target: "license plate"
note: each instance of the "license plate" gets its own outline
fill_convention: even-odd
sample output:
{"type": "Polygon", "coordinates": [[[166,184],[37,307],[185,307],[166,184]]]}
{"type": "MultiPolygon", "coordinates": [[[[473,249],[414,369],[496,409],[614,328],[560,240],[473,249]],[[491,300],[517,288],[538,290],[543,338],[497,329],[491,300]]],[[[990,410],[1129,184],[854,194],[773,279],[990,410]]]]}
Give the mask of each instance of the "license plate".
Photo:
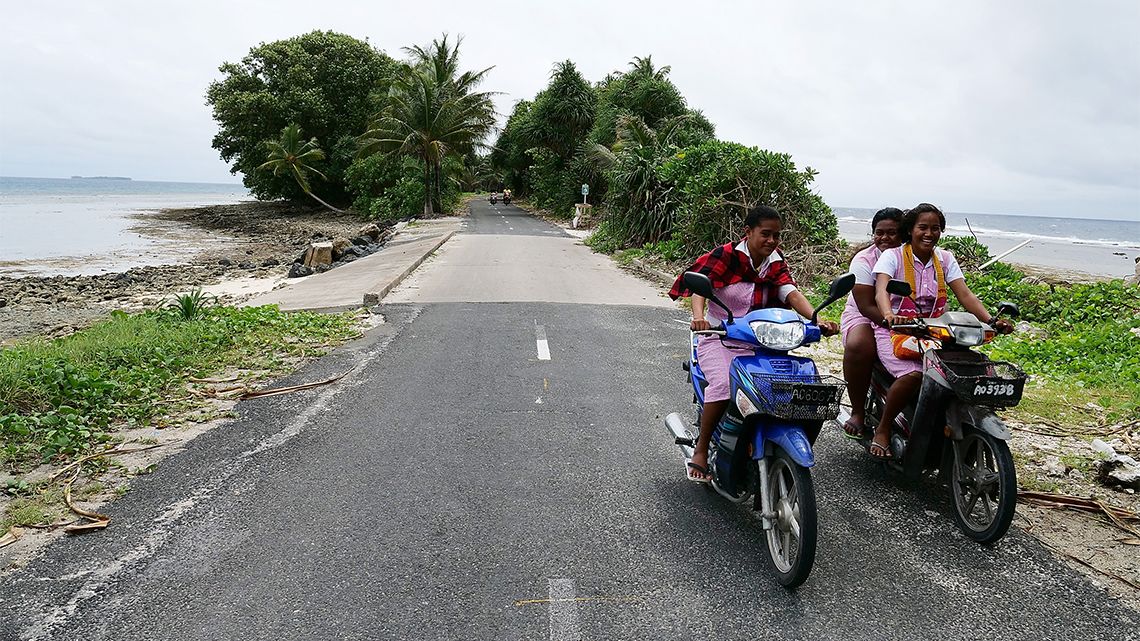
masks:
{"type": "Polygon", "coordinates": [[[1013,398],[1017,393],[1017,387],[1016,383],[1000,379],[980,379],[974,384],[973,395],[976,398],[1002,399],[1013,398]]]}
{"type": "Polygon", "coordinates": [[[833,402],[835,398],[835,390],[833,386],[824,384],[798,384],[793,388],[792,399],[793,403],[809,405],[821,405],[833,402]]]}

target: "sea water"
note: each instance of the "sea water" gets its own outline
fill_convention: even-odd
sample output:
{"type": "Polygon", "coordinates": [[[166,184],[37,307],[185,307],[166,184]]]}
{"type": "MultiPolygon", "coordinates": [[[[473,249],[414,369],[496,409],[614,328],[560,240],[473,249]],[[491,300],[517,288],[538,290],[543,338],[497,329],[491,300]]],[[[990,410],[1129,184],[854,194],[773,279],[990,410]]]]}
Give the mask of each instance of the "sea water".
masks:
{"type": "MultiPolygon", "coordinates": [[[[1029,244],[1008,255],[1003,261],[1065,271],[1117,277],[1130,276],[1135,273],[1135,258],[1140,255],[1140,220],[1114,220],[947,212],[947,235],[975,235],[996,256],[1028,240],[1029,244]]],[[[842,236],[853,242],[870,240],[870,222],[875,210],[858,208],[834,208],[842,236]]]]}
{"type": "Polygon", "coordinates": [[[164,209],[234,203],[250,199],[250,193],[240,184],[186,183],[108,179],[68,179],[0,177],[0,275],[96,273],[128,268],[136,265],[169,263],[171,256],[188,256],[198,250],[209,235],[185,225],[165,224],[146,224],[145,213],[164,209]]]}

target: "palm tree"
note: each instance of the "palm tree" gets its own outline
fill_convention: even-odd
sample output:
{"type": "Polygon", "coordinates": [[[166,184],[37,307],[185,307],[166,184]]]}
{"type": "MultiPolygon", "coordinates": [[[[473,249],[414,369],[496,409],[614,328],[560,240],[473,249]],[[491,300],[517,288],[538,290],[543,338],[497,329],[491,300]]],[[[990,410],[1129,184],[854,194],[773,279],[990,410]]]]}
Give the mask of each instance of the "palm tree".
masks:
{"type": "Polygon", "coordinates": [[[359,156],[366,156],[376,152],[399,153],[417,158],[423,164],[425,189],[424,216],[434,216],[433,200],[441,200],[443,160],[451,155],[461,157],[472,150],[483,146],[485,139],[494,126],[493,92],[474,92],[491,68],[476,72],[458,73],[458,40],[453,47],[446,36],[441,40],[436,40],[426,48],[417,46],[405,49],[411,60],[401,66],[392,84],[386,107],[374,118],[368,129],[360,138],[359,156]]]}
{"type": "Polygon", "coordinates": [[[310,172],[327,181],[326,176],[310,164],[325,159],[325,153],[320,149],[316,137],[303,142],[300,128],[295,124],[290,124],[282,130],[281,139],[266,141],[265,144],[269,150],[269,160],[258,167],[257,170],[272,170],[276,177],[286,172],[293,177],[302,191],[329,209],[339,213],[344,212],[327,203],[312,192],[308,177],[310,172]]]}

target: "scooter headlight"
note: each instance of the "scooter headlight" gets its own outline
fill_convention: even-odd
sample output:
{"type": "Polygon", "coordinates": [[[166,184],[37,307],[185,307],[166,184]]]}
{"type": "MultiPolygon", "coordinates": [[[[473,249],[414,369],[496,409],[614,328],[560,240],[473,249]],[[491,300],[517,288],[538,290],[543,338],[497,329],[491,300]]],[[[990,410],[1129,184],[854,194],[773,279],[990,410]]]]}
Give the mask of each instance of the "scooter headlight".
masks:
{"type": "Polygon", "coordinates": [[[793,322],[777,323],[765,321],[753,321],[750,326],[760,344],[769,349],[783,351],[794,349],[803,343],[806,331],[804,323],[800,321],[793,322]]]}
{"type": "Polygon", "coordinates": [[[985,333],[982,327],[964,326],[952,326],[951,331],[955,341],[958,345],[968,347],[982,345],[985,341],[985,333]]]}

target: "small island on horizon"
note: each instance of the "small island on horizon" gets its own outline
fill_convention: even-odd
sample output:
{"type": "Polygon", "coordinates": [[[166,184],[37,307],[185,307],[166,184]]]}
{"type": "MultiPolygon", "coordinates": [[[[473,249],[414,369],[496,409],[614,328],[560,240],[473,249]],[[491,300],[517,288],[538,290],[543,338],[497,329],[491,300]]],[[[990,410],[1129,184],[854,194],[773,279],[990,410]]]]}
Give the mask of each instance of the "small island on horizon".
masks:
{"type": "Polygon", "coordinates": [[[103,180],[123,180],[128,181],[133,179],[129,177],[113,176],[86,176],[72,175],[71,179],[103,180]]]}

